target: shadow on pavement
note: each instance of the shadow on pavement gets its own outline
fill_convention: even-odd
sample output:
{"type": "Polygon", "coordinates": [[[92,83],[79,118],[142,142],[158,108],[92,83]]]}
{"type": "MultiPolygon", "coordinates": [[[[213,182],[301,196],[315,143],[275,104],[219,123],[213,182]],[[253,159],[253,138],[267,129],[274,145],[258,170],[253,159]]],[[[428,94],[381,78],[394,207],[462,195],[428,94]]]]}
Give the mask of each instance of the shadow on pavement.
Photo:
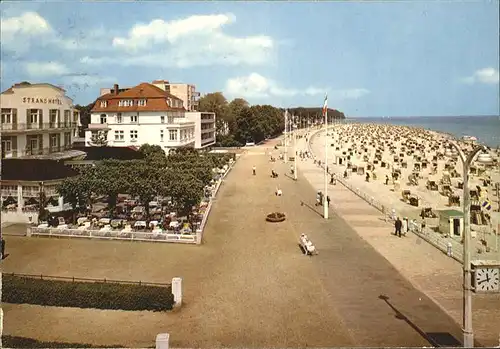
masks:
{"type": "Polygon", "coordinates": [[[302,201],[301,202],[301,206],[305,206],[309,208],[312,211],[321,217],[323,217],[323,214],[317,211],[316,210],[315,208],[306,203],[302,201]]]}
{"type": "Polygon", "coordinates": [[[461,342],[449,333],[445,332],[425,332],[422,330],[402,313],[389,301],[389,297],[381,294],[378,298],[384,301],[395,313],[396,318],[404,321],[417,332],[434,347],[462,347],[461,342]]]}

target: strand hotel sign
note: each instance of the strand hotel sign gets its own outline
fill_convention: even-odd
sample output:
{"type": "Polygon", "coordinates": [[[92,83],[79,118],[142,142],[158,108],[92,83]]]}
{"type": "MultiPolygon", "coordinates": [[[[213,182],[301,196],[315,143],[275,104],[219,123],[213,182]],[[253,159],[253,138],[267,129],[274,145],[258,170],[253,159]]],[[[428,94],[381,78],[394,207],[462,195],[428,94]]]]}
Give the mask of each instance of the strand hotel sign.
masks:
{"type": "Polygon", "coordinates": [[[54,104],[61,105],[63,104],[62,99],[58,98],[34,97],[23,97],[23,103],[42,104],[54,104]]]}

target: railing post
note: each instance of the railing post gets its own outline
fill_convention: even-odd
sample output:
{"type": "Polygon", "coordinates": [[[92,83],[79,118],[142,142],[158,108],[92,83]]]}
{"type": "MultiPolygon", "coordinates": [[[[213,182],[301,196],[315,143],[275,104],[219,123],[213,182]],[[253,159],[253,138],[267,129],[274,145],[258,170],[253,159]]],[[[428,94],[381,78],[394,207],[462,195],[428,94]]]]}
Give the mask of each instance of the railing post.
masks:
{"type": "Polygon", "coordinates": [[[174,307],[177,308],[181,306],[182,304],[182,278],[178,277],[174,277],[172,280],[172,284],[171,289],[172,287],[172,293],[174,297],[174,307]]]}
{"type": "Polygon", "coordinates": [[[156,338],[156,349],[169,349],[169,334],[167,333],[160,333],[162,334],[158,334],[156,338]]]}

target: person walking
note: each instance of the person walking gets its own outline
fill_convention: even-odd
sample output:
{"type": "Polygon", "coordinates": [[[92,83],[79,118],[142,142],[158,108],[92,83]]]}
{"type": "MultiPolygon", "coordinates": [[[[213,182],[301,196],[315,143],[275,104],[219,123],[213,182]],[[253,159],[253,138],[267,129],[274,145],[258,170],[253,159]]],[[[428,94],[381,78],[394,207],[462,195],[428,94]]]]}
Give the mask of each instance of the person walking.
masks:
{"type": "Polygon", "coordinates": [[[252,169],[253,173],[253,175],[256,175],[256,166],[254,165],[252,169]]]}
{"type": "Polygon", "coordinates": [[[400,237],[401,237],[402,223],[402,222],[398,216],[395,222],[395,235],[399,236],[400,237]]]}
{"type": "Polygon", "coordinates": [[[409,226],[409,222],[407,217],[404,217],[402,223],[402,234],[406,236],[406,235],[408,231],[409,226]]]}
{"type": "Polygon", "coordinates": [[[331,197],[327,196],[326,200],[327,202],[328,207],[330,204],[330,198],[331,197]]]}

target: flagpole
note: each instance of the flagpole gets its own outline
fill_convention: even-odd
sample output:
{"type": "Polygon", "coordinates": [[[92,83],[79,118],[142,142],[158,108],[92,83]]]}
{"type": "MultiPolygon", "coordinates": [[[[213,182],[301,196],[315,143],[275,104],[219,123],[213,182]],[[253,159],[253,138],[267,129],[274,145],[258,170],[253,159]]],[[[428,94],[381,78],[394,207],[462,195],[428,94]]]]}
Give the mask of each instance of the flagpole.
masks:
{"type": "Polygon", "coordinates": [[[327,96],[325,96],[325,107],[324,105],[325,111],[324,110],[325,116],[325,151],[324,174],[324,198],[323,202],[324,210],[324,219],[328,219],[329,214],[327,198],[328,196],[328,174],[327,170],[328,164],[328,113],[327,100],[327,96]]]}
{"type": "Polygon", "coordinates": [[[297,180],[297,158],[296,141],[296,136],[297,128],[295,124],[294,125],[293,137],[294,151],[294,179],[297,180]]]}
{"type": "Polygon", "coordinates": [[[288,136],[287,132],[288,118],[288,110],[285,110],[285,149],[284,160],[286,164],[288,161],[288,153],[287,155],[288,147],[287,148],[288,141],[287,143],[288,136]]]}

